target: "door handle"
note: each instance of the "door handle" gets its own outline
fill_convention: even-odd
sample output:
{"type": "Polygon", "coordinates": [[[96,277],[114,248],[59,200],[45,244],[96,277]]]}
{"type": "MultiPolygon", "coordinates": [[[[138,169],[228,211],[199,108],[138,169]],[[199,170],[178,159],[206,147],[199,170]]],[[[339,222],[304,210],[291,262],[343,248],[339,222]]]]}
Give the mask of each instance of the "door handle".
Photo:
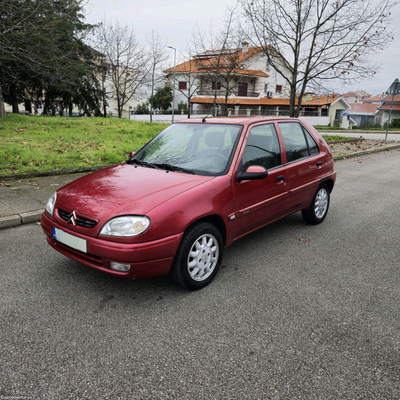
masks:
{"type": "Polygon", "coordinates": [[[284,180],[285,178],[285,176],[283,175],[281,175],[276,178],[276,179],[278,182],[284,180]]]}
{"type": "Polygon", "coordinates": [[[323,165],[322,161],[318,161],[320,162],[317,162],[316,166],[317,164],[317,167],[321,167],[323,165]]]}

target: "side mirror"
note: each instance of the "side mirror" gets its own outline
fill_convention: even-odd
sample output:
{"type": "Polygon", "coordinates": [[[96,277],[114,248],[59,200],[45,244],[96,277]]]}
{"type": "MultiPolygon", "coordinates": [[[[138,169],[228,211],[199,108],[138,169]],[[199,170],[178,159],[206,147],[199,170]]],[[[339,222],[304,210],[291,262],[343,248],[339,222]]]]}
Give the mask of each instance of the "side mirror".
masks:
{"type": "Polygon", "coordinates": [[[255,165],[253,166],[249,166],[246,170],[245,172],[238,172],[236,176],[236,182],[240,182],[244,180],[258,180],[266,178],[268,176],[268,172],[264,167],[255,165]]]}
{"type": "Polygon", "coordinates": [[[132,151],[131,153],[130,151],[129,158],[132,158],[136,153],[136,151],[132,151]]]}

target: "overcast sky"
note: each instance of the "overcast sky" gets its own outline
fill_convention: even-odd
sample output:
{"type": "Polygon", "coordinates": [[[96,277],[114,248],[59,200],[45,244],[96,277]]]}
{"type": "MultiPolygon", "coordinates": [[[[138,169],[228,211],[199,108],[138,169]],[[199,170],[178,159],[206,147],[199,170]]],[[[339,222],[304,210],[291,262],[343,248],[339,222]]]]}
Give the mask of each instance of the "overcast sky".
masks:
{"type": "MultiPolygon", "coordinates": [[[[199,1],[187,0],[90,0],[86,6],[87,18],[88,23],[96,23],[106,18],[112,20],[117,19],[122,23],[132,24],[136,33],[140,38],[151,34],[152,29],[158,32],[162,38],[167,39],[167,45],[177,48],[178,58],[180,51],[184,51],[185,46],[196,23],[203,27],[208,27],[211,21],[215,28],[221,27],[223,17],[228,7],[234,4],[234,0],[203,0],[199,1]]],[[[334,88],[336,92],[340,93],[362,89],[374,95],[381,93],[387,89],[396,77],[400,79],[400,4],[393,11],[393,23],[395,40],[386,51],[380,53],[377,60],[381,65],[374,79],[369,79],[353,85],[345,87],[338,85],[334,88]]],[[[171,53],[171,66],[173,59],[173,50],[168,49],[171,53]]]]}

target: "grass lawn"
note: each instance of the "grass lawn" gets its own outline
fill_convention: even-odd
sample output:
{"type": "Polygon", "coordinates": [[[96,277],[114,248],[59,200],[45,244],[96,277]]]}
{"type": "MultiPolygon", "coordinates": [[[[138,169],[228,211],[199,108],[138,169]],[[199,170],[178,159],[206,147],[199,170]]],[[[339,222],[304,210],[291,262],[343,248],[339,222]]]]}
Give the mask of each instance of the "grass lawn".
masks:
{"type": "Polygon", "coordinates": [[[322,135],[326,142],[333,142],[347,140],[358,140],[355,138],[338,135],[325,135],[320,132],[321,136],[322,135]]]}
{"type": "MultiPolygon", "coordinates": [[[[94,166],[112,165],[126,160],[130,152],[141,147],[162,130],[166,128],[169,124],[152,123],[112,118],[81,118],[59,117],[29,116],[11,114],[0,120],[0,175],[10,175],[16,173],[34,172],[94,166]]],[[[349,138],[340,136],[324,136],[325,140],[340,140],[349,138]]]]}
{"type": "Polygon", "coordinates": [[[151,123],[112,118],[81,118],[59,117],[29,116],[11,114],[0,120],[0,175],[18,173],[114,164],[126,160],[130,152],[139,148],[170,124],[151,123]]]}

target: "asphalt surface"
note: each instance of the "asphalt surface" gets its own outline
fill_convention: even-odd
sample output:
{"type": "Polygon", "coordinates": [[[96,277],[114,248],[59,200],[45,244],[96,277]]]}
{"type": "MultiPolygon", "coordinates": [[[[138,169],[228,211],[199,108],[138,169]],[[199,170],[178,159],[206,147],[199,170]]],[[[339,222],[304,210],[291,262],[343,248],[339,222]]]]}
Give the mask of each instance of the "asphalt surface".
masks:
{"type": "Polygon", "coordinates": [[[399,246],[400,150],[394,150],[336,162],[338,181],[332,194],[329,215],[320,226],[307,226],[298,213],[248,236],[226,250],[222,269],[212,284],[200,291],[188,292],[174,285],[168,277],[137,281],[122,280],[81,265],[57,253],[46,244],[40,225],[32,224],[0,230],[0,316],[0,398],[62,399],[400,399],[400,261],[399,246]]]}

